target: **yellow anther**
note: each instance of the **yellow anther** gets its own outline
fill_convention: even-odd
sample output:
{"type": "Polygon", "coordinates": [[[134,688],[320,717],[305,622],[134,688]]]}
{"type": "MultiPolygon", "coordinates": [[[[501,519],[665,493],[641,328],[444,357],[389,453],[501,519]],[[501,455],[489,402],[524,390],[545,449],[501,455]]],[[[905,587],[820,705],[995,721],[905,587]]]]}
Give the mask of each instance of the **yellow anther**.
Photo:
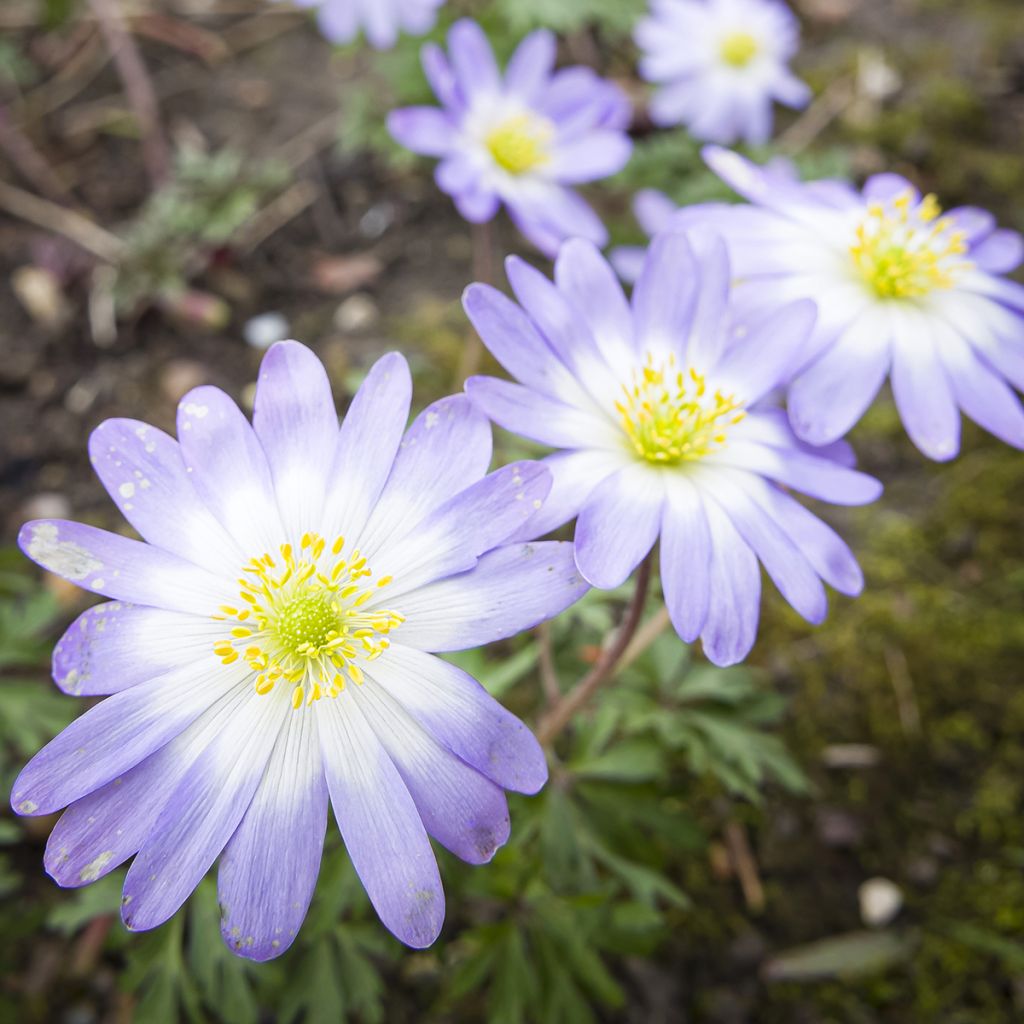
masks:
{"type": "Polygon", "coordinates": [[[740,402],[733,396],[717,391],[708,396],[706,379],[692,366],[684,373],[676,369],[674,356],[657,365],[649,354],[646,364],[634,373],[631,385],[623,385],[624,400],[615,404],[622,427],[637,455],[654,464],[671,465],[703,458],[727,443],[723,425],[736,425],[746,416],[740,402]]]}
{"type": "Polygon", "coordinates": [[[520,175],[535,169],[550,162],[548,147],[555,135],[554,125],[547,119],[532,113],[523,112],[506,118],[502,121],[485,136],[484,143],[495,163],[511,175],[520,175]]]}
{"type": "Polygon", "coordinates": [[[875,202],[868,206],[867,215],[854,230],[855,242],[849,249],[856,269],[875,294],[881,299],[903,299],[918,298],[937,290],[954,287],[958,276],[971,267],[970,262],[962,258],[967,251],[966,239],[950,218],[941,217],[941,208],[935,196],[927,194],[915,207],[913,193],[907,190],[890,201],[888,210],[883,204],[875,202]]]}
{"type": "Polygon", "coordinates": [[[735,68],[741,69],[749,65],[761,50],[760,42],[750,33],[742,30],[732,32],[725,36],[720,43],[719,52],[723,62],[735,68]]]}

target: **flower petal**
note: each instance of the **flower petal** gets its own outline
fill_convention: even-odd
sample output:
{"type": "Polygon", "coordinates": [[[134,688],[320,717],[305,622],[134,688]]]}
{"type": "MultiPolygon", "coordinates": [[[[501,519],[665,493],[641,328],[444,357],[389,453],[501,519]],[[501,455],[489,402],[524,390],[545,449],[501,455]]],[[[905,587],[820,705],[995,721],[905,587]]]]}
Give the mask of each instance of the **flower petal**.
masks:
{"type": "Polygon", "coordinates": [[[760,572],[757,558],[724,513],[709,511],[708,519],[711,535],[712,551],[708,616],[701,637],[705,654],[713,664],[724,667],[741,662],[749,653],[756,639],[760,600],[760,572]]]}
{"type": "Polygon", "coordinates": [[[636,328],[636,346],[641,353],[650,352],[657,357],[674,354],[684,363],[697,303],[699,273],[690,244],[685,236],[676,234],[661,234],[651,243],[645,264],[634,289],[632,303],[636,328]]]}
{"type": "Polygon", "coordinates": [[[368,684],[353,694],[368,722],[392,760],[413,799],[426,831],[447,849],[468,863],[485,864],[508,839],[510,824],[507,802],[501,789],[448,750],[422,728],[384,688],[368,684]]]}
{"type": "Polygon", "coordinates": [[[310,349],[296,342],[289,341],[272,345],[261,363],[254,405],[253,427],[267,458],[282,520],[293,542],[320,523],[327,483],[335,456],[338,436],[338,419],[328,378],[323,365],[310,349]]]}
{"type": "Polygon", "coordinates": [[[221,624],[198,616],[117,602],[106,602],[87,609],[70,626],[55,646],[53,654],[53,679],[65,693],[87,696],[112,694],[202,658],[225,633],[221,624]]]}
{"type": "Polygon", "coordinates": [[[452,68],[462,96],[468,98],[482,94],[497,93],[501,88],[501,76],[488,39],[479,25],[469,18],[459,19],[451,28],[448,37],[448,53],[452,68]]]}
{"type": "Polygon", "coordinates": [[[447,114],[439,108],[420,106],[393,110],[386,117],[386,127],[395,140],[411,151],[422,155],[439,157],[448,153],[456,143],[455,127],[447,114]]]}
{"type": "Polygon", "coordinates": [[[230,583],[193,564],[149,545],[82,524],[61,520],[40,520],[27,523],[19,531],[18,544],[24,553],[43,568],[72,582],[86,590],[119,600],[197,614],[212,614],[233,595],[230,583]]]}
{"type": "Polygon", "coordinates": [[[44,862],[48,873],[63,887],[79,887],[105,875],[139,851],[152,831],[164,807],[187,770],[222,729],[251,693],[248,687],[242,686],[225,695],[174,739],[121,775],[71,804],[56,824],[47,844],[44,862]]]}
{"type": "Polygon", "coordinates": [[[925,322],[906,316],[907,324],[896,337],[893,350],[892,391],[902,421],[911,439],[923,454],[937,461],[947,461],[958,455],[960,439],[960,415],[949,379],[940,359],[932,336],[925,322]]]}
{"type": "Polygon", "coordinates": [[[187,771],[162,810],[152,832],[132,863],[125,880],[122,902],[122,921],[132,931],[148,930],[163,923],[179,909],[221,853],[251,803],[286,717],[293,714],[287,694],[282,692],[260,697],[251,691],[228,721],[187,771]]]}
{"type": "Polygon", "coordinates": [[[359,547],[372,561],[372,553],[416,526],[427,514],[471,484],[483,479],[491,460],[492,450],[491,426],[485,416],[473,406],[464,394],[444,398],[432,404],[419,415],[404,437],[383,491],[359,540],[359,547]]]}
{"type": "Polygon", "coordinates": [[[234,575],[246,556],[198,496],[186,468],[178,442],[156,428],[130,419],[112,419],[101,423],[89,438],[90,460],[101,481],[128,521],[147,542],[209,570],[234,575]]]}
{"type": "Polygon", "coordinates": [[[408,789],[355,700],[321,702],[316,709],[326,778],[335,815],[350,858],[382,923],[404,943],[417,949],[429,946],[438,936],[444,919],[444,897],[437,866],[424,825],[408,789]]]}
{"type": "Polygon", "coordinates": [[[402,597],[401,609],[406,618],[398,635],[404,645],[432,652],[466,650],[515,635],[559,614],[576,601],[589,589],[576,568],[572,543],[541,542],[505,546],[483,555],[473,570],[428,585],[402,597]]]}
{"type": "Polygon", "coordinates": [[[796,544],[748,494],[744,478],[749,478],[755,485],[761,481],[750,474],[743,474],[734,471],[709,474],[702,485],[731,520],[737,531],[761,562],[784,598],[800,615],[813,624],[821,624],[827,613],[827,598],[820,580],[796,544]]]}
{"type": "Polygon", "coordinates": [[[664,482],[658,474],[643,467],[634,465],[620,470],[606,479],[592,491],[578,516],[575,538],[577,564],[583,576],[594,586],[603,589],[613,589],[621,585],[649,552],[657,538],[661,523],[665,494],[664,482]]]}
{"type": "Polygon", "coordinates": [[[662,586],[667,607],[675,630],[684,641],[691,644],[700,636],[707,618],[710,596],[711,537],[703,501],[691,482],[681,475],[675,475],[667,487],[667,498],[662,517],[660,558],[662,586]]]}
{"type": "Polygon", "coordinates": [[[549,172],[563,183],[576,184],[590,182],[615,174],[627,164],[632,153],[632,142],[628,136],[618,130],[605,129],[592,131],[571,140],[558,143],[552,151],[549,172]]]}
{"type": "Polygon", "coordinates": [[[288,714],[266,768],[266,774],[221,858],[218,876],[218,899],[221,909],[221,930],[225,943],[242,956],[261,962],[280,955],[290,947],[305,917],[316,884],[326,829],[328,797],[315,718],[305,711],[288,714]]]}
{"type": "Polygon", "coordinates": [[[373,679],[406,708],[419,722],[456,755],[504,789],[531,794],[538,792],[547,780],[548,774],[544,751],[528,728],[497,701],[473,678],[452,664],[399,642],[392,644],[385,656],[373,662],[373,679]]]}
{"type": "Polygon", "coordinates": [[[323,536],[331,538],[339,534],[352,538],[362,531],[391,471],[408,420],[412,385],[408,364],[399,353],[389,353],[376,362],[360,386],[342,423],[335,460],[325,501],[323,536]]]}
{"type": "Polygon", "coordinates": [[[468,378],[464,387],[472,402],[500,427],[535,441],[555,447],[619,447],[619,434],[610,420],[586,409],[570,405],[522,386],[495,378],[481,376],[468,378]]]}
{"type": "Polygon", "coordinates": [[[50,813],[70,804],[118,777],[169,742],[242,678],[236,667],[225,667],[211,654],[205,661],[193,663],[109,697],[85,713],[39,751],[19,775],[12,789],[11,805],[18,814],[37,815],[50,813]]]}
{"type": "Polygon", "coordinates": [[[633,362],[634,345],[632,316],[629,304],[614,271],[593,243],[582,239],[570,239],[560,249],[555,266],[555,278],[558,288],[583,319],[607,364],[616,372],[633,362]]]}
{"type": "Polygon", "coordinates": [[[229,534],[250,557],[274,550],[281,541],[283,530],[266,455],[251,426],[237,406],[223,391],[211,386],[201,386],[185,395],[178,406],[178,436],[187,470],[200,497],[229,534]]]}
{"type": "Polygon", "coordinates": [[[891,363],[891,332],[884,318],[873,314],[860,316],[821,357],[807,368],[793,383],[789,391],[788,404],[793,429],[800,438],[812,444],[823,445],[843,437],[862,416],[877,394],[889,371],[891,363]]]}
{"type": "Polygon", "coordinates": [[[528,103],[540,94],[547,83],[555,64],[557,41],[553,33],[545,29],[538,29],[528,34],[514,51],[507,65],[505,75],[505,86],[507,91],[517,95],[528,103]]]}

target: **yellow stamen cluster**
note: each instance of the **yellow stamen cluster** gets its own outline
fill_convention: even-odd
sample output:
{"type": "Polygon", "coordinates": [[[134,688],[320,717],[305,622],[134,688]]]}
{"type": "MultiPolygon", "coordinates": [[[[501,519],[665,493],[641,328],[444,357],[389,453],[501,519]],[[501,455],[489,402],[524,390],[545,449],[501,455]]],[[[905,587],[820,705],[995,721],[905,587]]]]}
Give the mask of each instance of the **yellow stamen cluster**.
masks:
{"type": "Polygon", "coordinates": [[[358,549],[344,557],[345,540],[338,536],[328,550],[325,539],[314,533],[305,533],[297,555],[291,544],[281,544],[278,559],[267,553],[245,564],[239,583],[241,601],[238,607],[223,605],[215,619],[233,623],[229,636],[214,644],[214,651],[225,665],[243,658],[255,675],[255,691],[261,695],[269,694],[277,684],[293,686],[292,703],[295,710],[327,696],[334,698],[343,690],[347,679],[358,685],[365,679],[356,659],[371,662],[389,647],[388,633],[405,620],[400,613],[378,609],[364,610],[380,589],[391,583],[391,577],[383,577],[370,585],[371,572],[358,549]]]}
{"type": "Polygon", "coordinates": [[[895,198],[887,206],[877,202],[869,205],[867,215],[856,228],[856,240],[850,249],[856,268],[880,299],[901,299],[921,297],[935,290],[954,287],[958,274],[971,265],[961,257],[968,251],[965,238],[950,219],[941,216],[942,211],[934,195],[928,195],[915,206],[913,193],[908,190],[895,198]]]}
{"type": "Polygon", "coordinates": [[[554,135],[554,128],[546,119],[524,112],[506,118],[485,136],[484,143],[496,163],[511,175],[520,175],[548,163],[550,159],[547,148],[554,135]]]}
{"type": "Polygon", "coordinates": [[[722,61],[732,67],[740,69],[749,65],[760,52],[760,45],[756,37],[745,31],[734,31],[725,36],[721,41],[719,53],[722,61]]]}
{"type": "Polygon", "coordinates": [[[658,366],[650,354],[641,370],[633,372],[632,384],[623,386],[624,399],[615,405],[622,426],[635,452],[646,461],[660,465],[671,465],[701,459],[724,446],[728,428],[742,421],[745,415],[740,402],[733,396],[723,394],[721,390],[709,391],[705,377],[692,368],[685,371],[677,367],[673,355],[658,366]]]}

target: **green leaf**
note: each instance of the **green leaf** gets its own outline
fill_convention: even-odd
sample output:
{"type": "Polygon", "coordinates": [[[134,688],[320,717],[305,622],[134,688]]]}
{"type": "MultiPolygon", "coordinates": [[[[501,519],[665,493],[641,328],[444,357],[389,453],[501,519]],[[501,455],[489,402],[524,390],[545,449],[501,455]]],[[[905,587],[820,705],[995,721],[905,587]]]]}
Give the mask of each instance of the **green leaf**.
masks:
{"type": "Polygon", "coordinates": [[[770,959],[763,967],[764,977],[770,981],[811,981],[834,977],[851,978],[877,973],[908,959],[916,943],[906,934],[884,931],[857,931],[833,937],[792,949],[770,959]]]}

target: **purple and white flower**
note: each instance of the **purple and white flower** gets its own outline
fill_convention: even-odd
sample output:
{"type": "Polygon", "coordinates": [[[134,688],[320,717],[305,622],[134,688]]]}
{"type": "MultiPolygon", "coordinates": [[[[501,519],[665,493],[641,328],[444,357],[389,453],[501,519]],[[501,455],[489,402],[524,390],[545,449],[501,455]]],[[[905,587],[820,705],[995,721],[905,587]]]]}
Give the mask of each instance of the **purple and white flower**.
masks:
{"type": "Polygon", "coordinates": [[[423,68],[442,107],[411,107],[393,111],[387,120],[391,135],[415,153],[441,158],[435,176],[439,187],[453,198],[461,215],[473,224],[491,220],[503,203],[517,226],[540,250],[552,256],[563,239],[580,236],[604,246],[608,232],[597,215],[571,187],[616,173],[627,163],[633,146],[626,132],[631,116],[629,101],[620,88],[583,66],[554,71],[556,39],[549,31],[537,30],[522,41],[502,75],[483,30],[466,18],[456,23],[449,32],[447,56],[436,44],[423,47],[423,68]]]}
{"type": "MultiPolygon", "coordinates": [[[[705,207],[703,219],[726,238],[740,285],[737,292],[747,310],[763,313],[803,297],[817,301],[819,320],[788,395],[790,417],[797,435],[813,444],[827,444],[849,432],[868,408],[888,376],[901,419],[913,443],[929,458],[946,461],[959,453],[961,412],[1006,443],[1024,449],[1024,410],[1013,389],[1024,390],[1024,286],[1004,277],[1024,261],[1024,242],[1018,233],[998,228],[993,216],[980,208],[960,207],[943,214],[934,195],[924,196],[904,177],[889,173],[871,177],[861,192],[840,181],[785,182],[729,151],[709,147],[705,155],[712,169],[753,205],[705,207]]],[[[701,220],[701,206],[677,213],[670,229],[683,229],[701,220]]]]}
{"type": "Polygon", "coordinates": [[[660,125],[684,124],[699,139],[723,143],[743,140],[754,145],[767,142],[771,136],[773,100],[793,108],[804,107],[810,98],[810,89],[792,74],[787,65],[798,49],[800,25],[782,0],[651,0],[651,13],[637,24],[635,39],[641,49],[640,72],[649,81],[661,84],[651,99],[650,115],[660,125]]]}
{"type": "Polygon", "coordinates": [[[316,9],[317,22],[324,37],[334,44],[346,44],[354,40],[363,31],[367,40],[374,48],[383,50],[393,47],[402,32],[415,37],[423,35],[433,27],[439,9],[446,0],[294,0],[297,6],[316,9]]]}
{"type": "Polygon", "coordinates": [[[827,611],[823,580],[845,594],[858,594],[863,582],[859,566],[843,541],[782,488],[840,504],[857,505],[875,500],[881,485],[851,467],[848,447],[816,451],[796,440],[782,411],[758,404],[778,384],[814,326],[815,309],[808,300],[791,303],[742,332],[732,328],[729,306],[731,270],[723,242],[711,233],[662,235],[652,245],[629,303],[608,263],[590,243],[572,239],[559,252],[553,282],[521,260],[510,258],[506,270],[519,305],[489,286],[474,283],[463,297],[467,313],[491,353],[519,383],[484,377],[470,378],[466,388],[473,401],[501,427],[562,450],[545,460],[555,480],[547,504],[526,532],[538,536],[576,517],[575,550],[579,571],[594,587],[613,588],[622,584],[660,538],[661,580],[673,625],[687,643],[701,637],[707,657],[720,666],[742,661],[754,643],[759,615],[761,562],[788,602],[811,623],[821,623],[827,611]]]}
{"type": "Polygon", "coordinates": [[[238,954],[261,961],[283,953],[297,935],[316,884],[330,801],[349,855],[383,923],[407,945],[425,947],[438,936],[445,902],[430,837],[469,863],[486,863],[510,834],[504,789],[533,793],[546,781],[545,756],[531,733],[466,674],[429,652],[460,650],[506,637],[561,611],[585,591],[568,544],[502,543],[537,513],[551,484],[544,466],[523,461],[485,476],[491,457],[490,425],[463,395],[433,403],[406,429],[411,390],[408,365],[397,353],[382,357],[362,384],[339,431],[328,378],[313,352],[290,341],[270,348],[260,371],[252,426],[225,393],[207,386],[190,391],[178,408],[178,441],[142,422],[109,419],[90,438],[91,463],[142,542],[68,521],[31,521],[18,537],[24,552],[41,566],[111,600],[89,609],[72,625],[54,651],[54,679],[69,694],[104,697],[35,756],[13,785],[12,805],[19,814],[47,815],[67,806],[46,846],[46,870],[63,886],[88,884],[134,856],[123,887],[122,916],[129,929],[152,929],[173,915],[218,857],[223,939],[238,954]]]}

